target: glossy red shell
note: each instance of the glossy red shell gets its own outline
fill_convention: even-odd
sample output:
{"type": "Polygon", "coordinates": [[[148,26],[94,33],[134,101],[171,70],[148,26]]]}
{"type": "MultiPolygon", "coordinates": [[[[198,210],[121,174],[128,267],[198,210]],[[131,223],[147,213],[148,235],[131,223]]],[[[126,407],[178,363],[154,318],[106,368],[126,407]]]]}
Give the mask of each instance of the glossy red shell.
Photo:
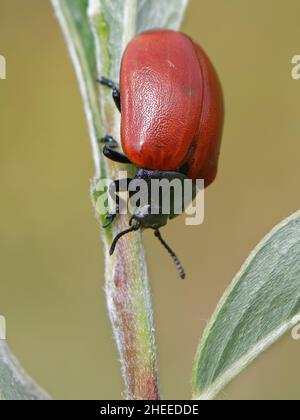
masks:
{"type": "Polygon", "coordinates": [[[210,61],[202,49],[183,33],[167,30],[155,30],[141,34],[131,41],[124,54],[121,67],[120,81],[121,101],[121,130],[122,146],[125,153],[136,166],[147,169],[157,169],[167,171],[176,171],[187,163],[189,169],[188,176],[194,180],[203,178],[207,187],[217,175],[217,169],[223,125],[224,108],[222,91],[218,77],[210,61]]]}

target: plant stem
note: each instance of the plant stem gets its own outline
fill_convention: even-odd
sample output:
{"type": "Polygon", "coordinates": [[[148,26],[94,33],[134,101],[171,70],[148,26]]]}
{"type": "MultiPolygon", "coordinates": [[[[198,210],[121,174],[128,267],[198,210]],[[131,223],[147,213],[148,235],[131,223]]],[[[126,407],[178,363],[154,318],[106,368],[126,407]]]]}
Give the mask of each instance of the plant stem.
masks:
{"type": "MultiPolygon", "coordinates": [[[[159,399],[155,340],[154,336],[153,317],[146,262],[140,233],[135,233],[120,240],[114,257],[109,257],[109,249],[112,237],[122,230],[128,228],[129,221],[127,216],[121,216],[115,224],[113,229],[102,231],[104,240],[106,265],[105,272],[105,285],[108,309],[114,335],[119,352],[127,399],[133,399],[154,400],[159,399]]],[[[78,1],[62,0],[51,0],[64,33],[80,85],[90,130],[90,134],[96,169],[96,178],[100,176],[112,179],[116,178],[118,170],[125,170],[115,164],[104,161],[100,152],[98,140],[102,136],[107,133],[119,138],[119,129],[120,117],[114,108],[110,93],[101,89],[100,94],[100,101],[95,100],[99,93],[96,83],[96,76],[103,75],[115,78],[116,74],[112,69],[119,67],[120,54],[117,58],[112,53],[109,42],[109,29],[105,14],[106,0],[90,0],[89,7],[81,17],[80,21],[76,23],[74,16],[78,18],[79,9],[74,10],[78,5],[78,1]],[[94,58],[97,64],[95,69],[97,74],[93,74],[91,62],[84,45],[91,44],[85,38],[93,33],[94,51],[94,58]],[[85,20],[90,23],[90,32],[79,32],[85,20]],[[89,16],[89,22],[87,18],[87,12],[89,16]]],[[[125,0],[124,5],[124,13],[120,53],[135,33],[134,23],[136,22],[137,4],[136,0],[125,0]]],[[[96,204],[96,194],[93,200],[96,204]]],[[[132,172],[132,168],[127,169],[132,172]]]]}
{"type": "MultiPolygon", "coordinates": [[[[152,309],[147,270],[142,242],[140,233],[136,233],[119,240],[115,258],[110,257],[108,248],[110,244],[106,240],[106,284],[105,288],[109,315],[120,356],[123,377],[125,382],[126,395],[127,399],[135,399],[152,400],[159,399],[157,377],[156,355],[152,309]]],[[[114,137],[119,139],[120,125],[120,116],[113,103],[110,96],[101,95],[104,123],[106,133],[113,133],[114,137]]],[[[136,0],[126,0],[124,7],[123,33],[121,49],[122,51],[135,33],[136,0]]],[[[96,48],[100,53],[105,47],[105,34],[103,37],[103,23],[104,17],[99,8],[90,8],[89,13],[95,39],[96,48]]],[[[111,74],[113,78],[117,77],[111,69],[114,63],[103,63],[99,53],[97,63],[98,74],[111,74]]],[[[129,220],[127,216],[121,216],[115,226],[113,236],[129,227],[129,220]]],[[[118,170],[125,170],[118,165],[107,163],[109,176],[114,179],[118,170]]],[[[98,2],[93,0],[89,4],[94,4],[98,2]]],[[[132,172],[132,167],[127,170],[132,172]]]]}
{"type": "MultiPolygon", "coordinates": [[[[119,244],[113,264],[108,263],[106,273],[106,293],[109,313],[117,345],[120,353],[123,376],[125,381],[127,398],[151,400],[159,399],[155,350],[153,322],[148,280],[140,234],[134,234],[130,237],[124,238],[119,244]]],[[[118,231],[128,226],[126,220],[121,220],[118,224],[118,231]]]]}

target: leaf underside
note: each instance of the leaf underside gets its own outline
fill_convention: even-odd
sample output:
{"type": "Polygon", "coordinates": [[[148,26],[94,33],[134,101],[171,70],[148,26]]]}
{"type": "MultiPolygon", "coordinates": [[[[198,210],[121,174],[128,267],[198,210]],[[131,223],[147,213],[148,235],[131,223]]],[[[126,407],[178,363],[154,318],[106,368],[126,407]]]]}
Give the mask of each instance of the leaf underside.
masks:
{"type": "Polygon", "coordinates": [[[201,342],[196,358],[193,375],[193,393],[195,399],[214,399],[222,389],[263,352],[287,332],[300,322],[300,212],[298,212],[279,225],[264,239],[252,253],[226,292],[208,326],[201,342]]]}
{"type": "Polygon", "coordinates": [[[11,352],[5,340],[0,340],[0,400],[47,400],[51,398],[40,388],[39,388],[23,369],[11,352]]]}

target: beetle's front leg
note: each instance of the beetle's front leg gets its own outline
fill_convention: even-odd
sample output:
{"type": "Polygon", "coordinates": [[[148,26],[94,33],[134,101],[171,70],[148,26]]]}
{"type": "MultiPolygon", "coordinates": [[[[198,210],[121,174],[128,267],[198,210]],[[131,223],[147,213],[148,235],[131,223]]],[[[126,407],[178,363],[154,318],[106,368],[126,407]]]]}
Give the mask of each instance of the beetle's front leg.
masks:
{"type": "Polygon", "coordinates": [[[108,88],[112,89],[112,96],[116,105],[117,109],[121,112],[121,98],[120,91],[116,84],[110,80],[104,77],[102,77],[97,81],[104,86],[108,87],[108,88]]]}
{"type": "Polygon", "coordinates": [[[105,229],[109,227],[114,221],[119,213],[120,213],[120,209],[118,205],[117,204],[115,212],[113,213],[108,214],[106,217],[107,223],[104,224],[103,227],[105,229]]]}
{"type": "Polygon", "coordinates": [[[128,179],[123,179],[114,181],[110,186],[109,189],[109,193],[112,199],[115,201],[116,205],[115,212],[111,213],[106,216],[107,223],[103,225],[103,228],[108,228],[114,221],[124,207],[125,206],[125,202],[120,198],[118,194],[121,192],[125,192],[129,190],[129,185],[132,180],[131,178],[126,178],[128,179]]]}

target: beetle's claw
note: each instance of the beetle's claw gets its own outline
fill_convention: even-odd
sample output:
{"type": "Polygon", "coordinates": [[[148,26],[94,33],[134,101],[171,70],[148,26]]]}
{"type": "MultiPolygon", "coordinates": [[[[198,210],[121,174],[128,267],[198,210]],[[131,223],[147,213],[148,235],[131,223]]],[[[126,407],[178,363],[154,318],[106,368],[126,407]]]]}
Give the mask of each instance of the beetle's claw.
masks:
{"type": "Polygon", "coordinates": [[[111,148],[118,148],[119,145],[118,144],[116,140],[110,135],[106,135],[100,139],[100,142],[104,144],[109,146],[111,148]]]}
{"type": "Polygon", "coordinates": [[[103,225],[104,230],[105,229],[109,227],[113,222],[115,219],[117,215],[115,214],[111,214],[106,216],[107,223],[103,225]]]}

